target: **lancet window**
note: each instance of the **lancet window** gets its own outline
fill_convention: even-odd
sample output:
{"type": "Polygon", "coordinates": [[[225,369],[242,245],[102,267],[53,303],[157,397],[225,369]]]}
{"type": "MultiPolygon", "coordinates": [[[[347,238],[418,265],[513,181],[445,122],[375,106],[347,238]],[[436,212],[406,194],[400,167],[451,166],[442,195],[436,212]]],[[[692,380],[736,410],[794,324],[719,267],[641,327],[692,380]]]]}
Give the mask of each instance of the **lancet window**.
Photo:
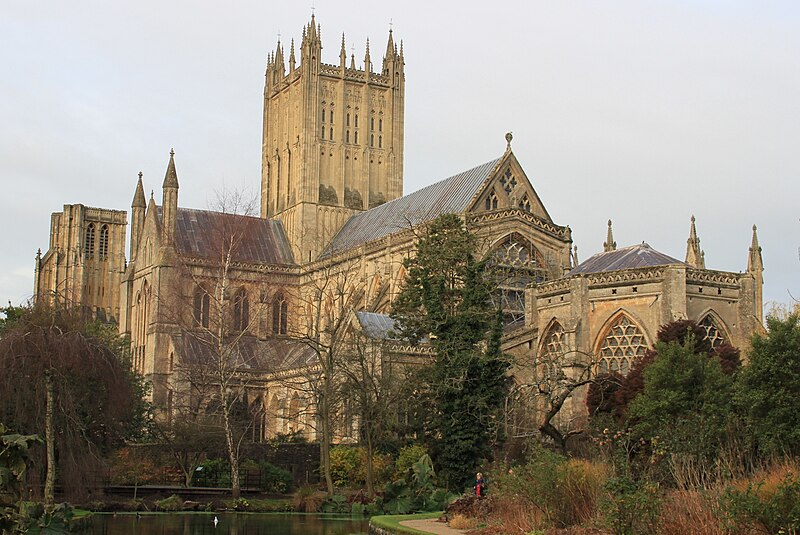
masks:
{"type": "Polygon", "coordinates": [[[86,259],[94,258],[95,242],[95,236],[96,232],[94,223],[89,223],[86,229],[85,234],[84,255],[86,259]]]}
{"type": "Polygon", "coordinates": [[[721,345],[726,342],[722,332],[715,324],[710,314],[707,314],[699,324],[705,330],[705,337],[711,345],[712,349],[716,349],[721,345]]]}
{"type": "Polygon", "coordinates": [[[618,373],[626,376],[635,360],[644,356],[648,348],[646,340],[642,331],[627,315],[621,314],[606,330],[601,343],[600,353],[599,373],[618,373]]]}
{"type": "Polygon", "coordinates": [[[283,335],[287,334],[288,320],[287,322],[288,310],[287,302],[283,294],[279,293],[273,298],[272,317],[272,330],[273,334],[278,334],[283,335]]]}
{"type": "Polygon", "coordinates": [[[241,332],[245,331],[249,325],[249,299],[245,288],[241,288],[234,297],[233,304],[233,316],[234,330],[241,332]]]}
{"type": "Polygon", "coordinates": [[[527,212],[531,212],[531,204],[530,200],[527,195],[526,193],[519,202],[518,207],[518,208],[527,212]]]}
{"type": "Polygon", "coordinates": [[[199,288],[195,291],[193,313],[196,325],[201,326],[204,328],[208,328],[210,323],[210,296],[203,288],[199,288]]]}
{"type": "Polygon", "coordinates": [[[109,228],[107,224],[103,224],[100,229],[99,245],[98,250],[98,255],[100,260],[106,260],[108,255],[109,233],[109,228]]]}
{"type": "Polygon", "coordinates": [[[485,210],[494,210],[498,209],[499,202],[496,194],[493,190],[492,192],[490,192],[485,201],[485,210]]]}

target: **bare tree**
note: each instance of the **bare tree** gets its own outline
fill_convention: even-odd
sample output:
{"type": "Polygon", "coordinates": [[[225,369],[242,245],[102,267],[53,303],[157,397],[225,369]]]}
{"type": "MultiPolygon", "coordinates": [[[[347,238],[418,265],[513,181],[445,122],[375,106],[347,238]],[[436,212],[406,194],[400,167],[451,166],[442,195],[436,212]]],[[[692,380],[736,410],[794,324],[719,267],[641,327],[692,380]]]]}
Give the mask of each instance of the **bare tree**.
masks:
{"type": "MultiPolygon", "coordinates": [[[[173,408],[174,415],[179,417],[169,434],[172,440],[177,440],[181,425],[200,430],[209,423],[208,417],[217,418],[222,432],[230,468],[232,496],[237,499],[240,494],[239,465],[240,449],[250,422],[234,422],[238,406],[247,396],[248,387],[253,377],[253,370],[263,368],[264,363],[259,354],[258,344],[251,333],[255,331],[266,306],[260,299],[251,299],[245,285],[253,279],[246,253],[260,220],[249,215],[254,211],[255,203],[237,192],[223,191],[218,197],[214,212],[207,212],[204,224],[201,249],[194,254],[176,254],[175,281],[160,296],[162,307],[170,322],[176,326],[182,344],[181,357],[175,364],[177,395],[173,408]]],[[[184,451],[180,456],[187,484],[191,479],[187,472],[200,460],[195,456],[186,456],[184,451]]]]}

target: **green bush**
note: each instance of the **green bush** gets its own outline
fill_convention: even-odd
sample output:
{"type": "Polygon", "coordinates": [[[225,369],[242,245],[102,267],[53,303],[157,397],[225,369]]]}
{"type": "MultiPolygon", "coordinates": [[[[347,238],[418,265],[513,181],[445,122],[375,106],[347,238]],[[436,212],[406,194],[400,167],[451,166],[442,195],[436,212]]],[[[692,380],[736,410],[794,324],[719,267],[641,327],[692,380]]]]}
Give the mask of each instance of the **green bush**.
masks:
{"type": "Polygon", "coordinates": [[[657,485],[646,481],[635,481],[627,477],[616,477],[608,480],[605,487],[608,492],[602,501],[601,506],[607,525],[615,535],[648,535],[656,532],[657,520],[661,504],[661,500],[657,485]]]}
{"type": "Polygon", "coordinates": [[[359,482],[360,455],[358,448],[350,446],[334,446],[330,452],[330,461],[331,475],[334,485],[339,487],[348,486],[359,482]]]}
{"type": "Polygon", "coordinates": [[[173,494],[173,495],[165,499],[161,500],[157,500],[155,503],[156,508],[161,511],[171,512],[178,511],[182,510],[183,506],[183,500],[178,496],[173,494]]]}
{"type": "Polygon", "coordinates": [[[422,445],[411,445],[401,448],[395,461],[394,468],[393,479],[395,480],[404,478],[412,466],[424,455],[428,453],[422,445]]]}
{"type": "Polygon", "coordinates": [[[770,533],[782,534],[787,533],[797,533],[800,528],[800,477],[795,473],[790,472],[773,488],[766,482],[751,483],[743,490],[728,486],[721,499],[721,509],[731,523],[731,528],[738,526],[755,524],[757,529],[765,530],[770,533]]]}
{"type": "Polygon", "coordinates": [[[285,494],[291,490],[293,482],[292,476],[290,472],[265,461],[258,464],[261,473],[260,487],[262,491],[285,494]]]}

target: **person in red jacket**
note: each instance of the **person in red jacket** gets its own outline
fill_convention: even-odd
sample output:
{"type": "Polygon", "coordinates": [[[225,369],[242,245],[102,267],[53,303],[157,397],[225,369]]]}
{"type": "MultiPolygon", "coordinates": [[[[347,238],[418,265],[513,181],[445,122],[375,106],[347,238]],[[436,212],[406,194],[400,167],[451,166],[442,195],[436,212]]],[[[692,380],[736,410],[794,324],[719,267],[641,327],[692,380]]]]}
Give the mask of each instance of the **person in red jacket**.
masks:
{"type": "Polygon", "coordinates": [[[485,483],[481,472],[476,474],[476,480],[473,488],[474,488],[475,495],[479,497],[483,497],[485,493],[485,483]]]}

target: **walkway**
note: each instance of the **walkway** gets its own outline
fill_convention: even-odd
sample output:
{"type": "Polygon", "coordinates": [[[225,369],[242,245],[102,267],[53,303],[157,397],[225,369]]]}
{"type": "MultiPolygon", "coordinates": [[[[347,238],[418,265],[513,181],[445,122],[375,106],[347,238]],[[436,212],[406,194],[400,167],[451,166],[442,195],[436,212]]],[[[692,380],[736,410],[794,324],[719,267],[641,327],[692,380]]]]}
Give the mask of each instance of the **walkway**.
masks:
{"type": "Polygon", "coordinates": [[[440,522],[436,519],[422,519],[418,520],[408,520],[399,522],[400,525],[421,531],[436,535],[462,535],[466,533],[466,530],[462,530],[451,528],[445,522],[440,522]]]}

